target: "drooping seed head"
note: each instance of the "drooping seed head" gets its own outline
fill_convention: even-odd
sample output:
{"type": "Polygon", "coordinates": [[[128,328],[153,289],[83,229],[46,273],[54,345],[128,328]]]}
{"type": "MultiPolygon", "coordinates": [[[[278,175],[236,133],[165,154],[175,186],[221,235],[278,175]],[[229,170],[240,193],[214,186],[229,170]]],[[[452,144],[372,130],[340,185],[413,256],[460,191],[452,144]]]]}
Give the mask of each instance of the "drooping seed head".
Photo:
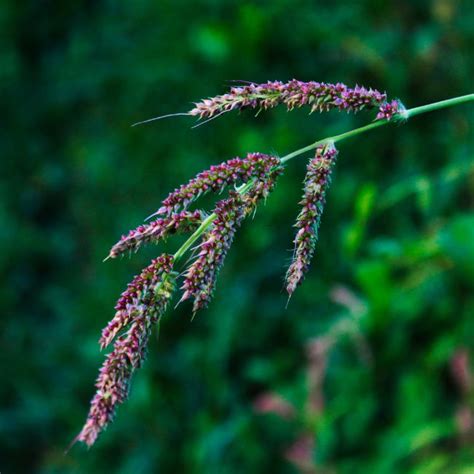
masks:
{"type": "Polygon", "coordinates": [[[107,355],[96,382],[97,391],[92,400],[86,423],[74,441],[81,441],[90,446],[95,442],[99,434],[113,420],[117,406],[124,402],[128,395],[130,382],[133,372],[141,366],[146,356],[146,347],[152,327],[166,308],[174,287],[174,276],[172,272],[173,257],[169,255],[162,255],[152,262],[132,283],[119,306],[124,307],[132,316],[127,331],[118,337],[114,345],[112,352],[107,355]]]}
{"type": "Polygon", "coordinates": [[[236,231],[244,217],[246,208],[241,195],[236,192],[231,192],[229,198],[218,202],[214,211],[216,215],[211,228],[203,237],[198,256],[191,266],[187,270],[182,288],[183,292],[182,300],[194,297],[193,313],[207,306],[213,292],[217,275],[221,267],[233,240],[236,231]]]}
{"type": "Polygon", "coordinates": [[[315,157],[311,159],[307,167],[307,172],[304,183],[304,190],[302,200],[300,201],[301,209],[295,225],[297,232],[294,241],[294,249],[293,258],[286,275],[286,289],[290,296],[301,282],[308,269],[313,256],[318,235],[318,229],[325,202],[325,194],[330,182],[331,172],[338,152],[332,143],[319,146],[316,150],[315,157]]]}

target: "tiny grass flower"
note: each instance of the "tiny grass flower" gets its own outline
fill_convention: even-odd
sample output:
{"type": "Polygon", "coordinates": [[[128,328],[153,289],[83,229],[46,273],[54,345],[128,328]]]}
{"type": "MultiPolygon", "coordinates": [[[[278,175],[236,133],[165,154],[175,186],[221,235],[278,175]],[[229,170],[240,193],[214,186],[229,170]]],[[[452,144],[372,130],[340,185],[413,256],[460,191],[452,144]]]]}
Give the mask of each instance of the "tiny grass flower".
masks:
{"type": "Polygon", "coordinates": [[[391,120],[394,115],[404,112],[404,108],[402,104],[397,100],[393,100],[390,102],[385,102],[380,105],[378,113],[376,117],[377,120],[383,120],[381,119],[391,120]]]}

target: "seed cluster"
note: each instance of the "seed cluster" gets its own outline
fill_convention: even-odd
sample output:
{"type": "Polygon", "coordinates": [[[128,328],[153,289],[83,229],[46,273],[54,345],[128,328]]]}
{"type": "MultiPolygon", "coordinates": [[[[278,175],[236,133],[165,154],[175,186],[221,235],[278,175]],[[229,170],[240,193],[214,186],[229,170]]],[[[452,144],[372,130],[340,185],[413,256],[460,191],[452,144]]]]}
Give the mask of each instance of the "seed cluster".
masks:
{"type": "Polygon", "coordinates": [[[162,203],[160,209],[154,214],[161,215],[169,215],[173,212],[182,208],[186,208],[200,196],[209,192],[219,192],[229,185],[236,185],[240,183],[245,183],[254,178],[261,180],[265,179],[269,172],[274,167],[279,166],[280,162],[279,158],[261,153],[250,153],[244,158],[236,157],[218,165],[212,166],[207,170],[200,173],[194,178],[171,193],[168,196],[162,203]]]}
{"type": "MultiPolygon", "coordinates": [[[[209,231],[204,234],[199,255],[185,274],[182,299],[194,298],[193,312],[206,307],[212,295],[216,278],[242,219],[253,211],[260,200],[265,199],[273,188],[277,177],[283,172],[279,158],[259,153],[250,153],[245,159],[235,158],[199,174],[186,185],[181,186],[164,200],[159,212],[165,215],[149,223],[138,227],[122,237],[111,249],[109,257],[115,257],[127,251],[138,250],[144,243],[157,241],[177,232],[192,232],[201,224],[206,215],[202,210],[189,211],[185,208],[199,196],[209,191],[220,191],[230,184],[246,183],[252,179],[252,187],[244,194],[231,190],[228,198],[218,202],[214,211],[216,216],[209,231]]],[[[115,341],[112,352],[107,355],[96,382],[96,390],[85,425],[75,440],[92,445],[100,433],[113,419],[116,409],[128,396],[130,380],[135,369],[139,368],[145,358],[147,342],[152,328],[166,308],[174,290],[176,275],[173,271],[174,257],[164,254],[155,260],[133,279],[116,303],[114,317],[103,330],[99,343],[102,349],[115,341]]]]}
{"type": "Polygon", "coordinates": [[[384,119],[389,120],[396,114],[402,113],[405,109],[403,105],[397,100],[393,100],[390,102],[385,102],[379,107],[379,111],[376,117],[377,120],[381,120],[384,119]]]}
{"type": "Polygon", "coordinates": [[[150,264],[140,275],[136,277],[123,294],[117,305],[118,310],[114,324],[110,325],[109,330],[105,329],[106,337],[102,337],[102,346],[106,346],[118,332],[128,325],[127,331],[116,339],[112,352],[108,354],[104,363],[100,370],[96,383],[96,393],[92,399],[89,413],[85,424],[75,441],[81,441],[90,446],[94,443],[101,431],[113,420],[117,406],[124,402],[128,396],[130,381],[134,371],[142,365],[146,355],[146,347],[152,327],[166,308],[174,287],[174,277],[172,273],[173,257],[169,255],[161,255],[150,264]]]}
{"type": "Polygon", "coordinates": [[[217,276],[232,243],[236,231],[244,217],[252,213],[260,201],[265,199],[272,190],[279,175],[283,172],[283,168],[280,166],[270,171],[266,177],[256,180],[252,188],[246,193],[242,195],[234,191],[229,192],[229,198],[218,202],[214,211],[216,216],[209,231],[204,235],[197,258],[187,270],[182,288],[183,292],[182,301],[190,298],[194,298],[193,309],[193,314],[207,306],[212,296],[215,286],[217,276]]]}
{"type": "Polygon", "coordinates": [[[320,221],[325,202],[325,194],[330,182],[331,171],[337,155],[337,151],[333,144],[319,146],[316,150],[315,157],[309,162],[305,179],[303,196],[300,202],[301,210],[297,218],[295,226],[297,231],[294,241],[294,251],[293,258],[286,275],[286,289],[290,297],[302,280],[310,265],[315,249],[320,221]]]}
{"type": "Polygon", "coordinates": [[[245,214],[245,208],[242,196],[235,192],[231,192],[229,198],[218,202],[214,211],[217,217],[214,220],[210,231],[206,233],[200,246],[200,250],[196,259],[185,274],[184,282],[182,287],[183,291],[182,301],[187,299],[193,296],[194,301],[193,306],[193,313],[207,306],[212,296],[216,278],[234,238],[235,233],[241,222],[245,214]]]}
{"type": "Polygon", "coordinates": [[[389,118],[398,112],[396,108],[390,111],[385,107],[387,95],[376,90],[356,85],[353,89],[341,83],[334,84],[314,81],[306,82],[299,81],[294,79],[286,83],[278,81],[271,81],[261,84],[251,83],[247,85],[231,88],[229,93],[209,98],[195,104],[195,107],[187,113],[192,116],[196,116],[201,119],[214,117],[233,110],[240,110],[248,108],[265,110],[283,104],[290,110],[304,106],[310,106],[310,112],[324,112],[333,109],[350,112],[357,112],[362,110],[380,107],[381,112],[383,107],[383,118],[389,118]]]}
{"type": "MultiPolygon", "coordinates": [[[[155,213],[158,217],[153,221],[138,227],[122,237],[110,250],[109,257],[114,258],[128,251],[136,251],[146,243],[155,243],[175,233],[194,233],[174,256],[164,254],[155,259],[133,279],[116,303],[114,317],[103,330],[99,343],[102,349],[113,343],[113,350],[107,355],[96,382],[96,390],[85,425],[75,440],[92,445],[99,434],[113,419],[117,406],[127,398],[130,381],[134,371],[142,365],[146,354],[146,346],[152,329],[164,312],[176,286],[177,273],[173,271],[174,264],[194,242],[201,238],[195,257],[183,272],[182,300],[193,299],[193,314],[208,305],[216,284],[216,279],[239,227],[244,218],[252,214],[259,203],[267,198],[283,169],[282,162],[278,157],[261,153],[250,153],[244,158],[236,157],[202,172],[169,194],[155,213]],[[217,202],[211,218],[202,210],[191,211],[187,208],[205,193],[223,191],[223,189],[245,183],[238,191],[231,189],[225,197],[217,202]]],[[[289,110],[307,105],[311,112],[335,109],[353,112],[373,108],[379,108],[377,119],[386,120],[403,117],[403,106],[397,101],[387,102],[386,94],[359,86],[350,88],[343,84],[331,84],[316,82],[303,82],[294,80],[287,83],[271,82],[232,88],[229,93],[200,102],[188,114],[202,118],[210,118],[231,110],[248,108],[267,109],[282,104],[289,110]]],[[[286,274],[286,289],[291,297],[307,271],[314,253],[327,190],[337,153],[333,143],[326,143],[317,147],[315,157],[308,163],[300,212],[297,218],[293,258],[286,274]]]]}

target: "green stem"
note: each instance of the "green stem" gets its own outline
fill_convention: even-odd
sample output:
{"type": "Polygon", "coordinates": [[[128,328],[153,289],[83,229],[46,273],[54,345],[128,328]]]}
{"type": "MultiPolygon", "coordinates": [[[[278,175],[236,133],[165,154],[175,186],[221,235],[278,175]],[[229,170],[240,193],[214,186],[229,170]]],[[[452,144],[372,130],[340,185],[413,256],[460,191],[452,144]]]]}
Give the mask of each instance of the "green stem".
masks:
{"type": "MultiPolygon", "coordinates": [[[[432,111],[461,104],[470,101],[474,101],[474,93],[437,102],[421,106],[406,110],[394,117],[391,121],[385,120],[378,120],[364,126],[333,136],[322,139],[286,155],[281,158],[281,164],[285,163],[296,157],[314,149],[321,145],[326,143],[337,142],[353,137],[384,125],[395,122],[396,119],[405,120],[411,117],[432,111]]],[[[203,221],[199,227],[184,243],[177,251],[174,255],[175,261],[178,261],[210,226],[216,217],[214,212],[203,221]]],[[[247,192],[253,185],[254,181],[252,180],[240,186],[237,190],[241,195],[247,192]]]]}
{"type": "Polygon", "coordinates": [[[457,97],[441,101],[426,105],[413,108],[406,111],[406,119],[417,115],[436,110],[443,108],[449,107],[467,102],[474,100],[474,94],[468,94],[466,95],[457,97]]]}
{"type": "Polygon", "coordinates": [[[281,158],[281,162],[284,163],[302,154],[312,150],[321,145],[325,143],[332,142],[334,143],[351,137],[381,126],[390,123],[386,120],[378,120],[362,127],[337,135],[325,138],[326,139],[319,140],[309,145],[299,149],[281,158]]]}
{"type": "Polygon", "coordinates": [[[199,227],[184,243],[176,252],[174,255],[174,260],[177,261],[182,257],[193,244],[205,231],[211,224],[217,216],[215,213],[212,213],[203,221],[199,227]]]}

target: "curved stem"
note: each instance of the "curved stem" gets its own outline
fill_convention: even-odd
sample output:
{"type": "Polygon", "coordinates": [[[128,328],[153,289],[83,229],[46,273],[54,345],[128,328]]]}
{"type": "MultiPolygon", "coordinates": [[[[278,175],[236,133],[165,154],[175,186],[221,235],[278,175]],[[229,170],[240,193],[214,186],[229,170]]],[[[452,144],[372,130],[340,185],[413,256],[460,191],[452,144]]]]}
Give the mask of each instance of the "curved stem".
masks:
{"type": "MultiPolygon", "coordinates": [[[[366,132],[379,127],[401,120],[405,120],[411,117],[432,111],[460,104],[474,100],[474,93],[437,102],[405,110],[392,118],[391,122],[385,119],[375,121],[366,125],[335,136],[328,137],[301,148],[282,157],[280,162],[283,164],[294,158],[314,149],[323,144],[331,142],[338,142],[366,132]]],[[[178,261],[196,241],[210,226],[217,216],[214,212],[204,220],[199,227],[174,254],[175,261],[178,261]]],[[[237,188],[237,191],[242,194],[248,191],[253,185],[255,181],[251,180],[237,188]]]]}
{"type": "Polygon", "coordinates": [[[203,221],[198,228],[184,243],[176,252],[174,255],[174,260],[177,261],[182,257],[193,244],[205,231],[212,223],[217,216],[215,213],[212,213],[203,221]]]}
{"type": "Polygon", "coordinates": [[[357,128],[341,134],[325,138],[326,139],[319,140],[305,147],[299,149],[281,158],[281,162],[284,163],[292,159],[325,143],[332,142],[337,142],[365,132],[378,127],[385,125],[390,122],[384,119],[373,122],[362,127],[357,128]]]}
{"type": "Polygon", "coordinates": [[[413,108],[406,111],[406,118],[408,118],[421,114],[435,110],[452,106],[460,104],[474,100],[474,93],[437,102],[413,108]]]}

